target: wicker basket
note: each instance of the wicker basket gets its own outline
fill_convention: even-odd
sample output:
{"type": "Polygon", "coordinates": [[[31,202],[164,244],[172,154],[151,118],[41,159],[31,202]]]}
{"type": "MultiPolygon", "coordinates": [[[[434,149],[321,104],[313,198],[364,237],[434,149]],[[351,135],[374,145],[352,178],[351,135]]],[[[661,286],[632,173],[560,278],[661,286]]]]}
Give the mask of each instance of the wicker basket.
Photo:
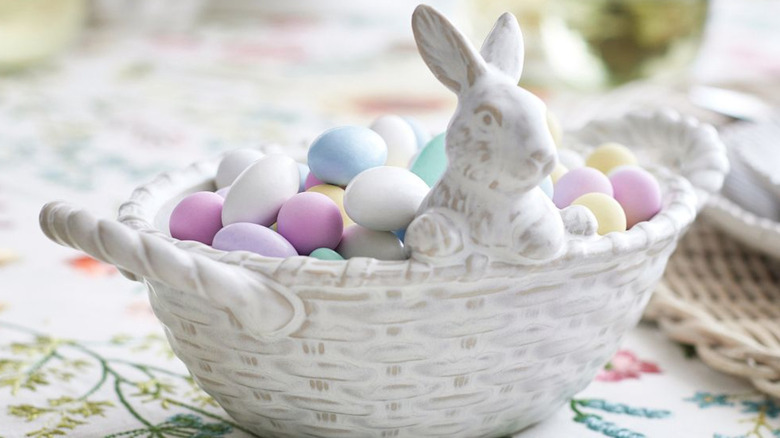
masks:
{"type": "Polygon", "coordinates": [[[127,277],[147,283],[154,312],[166,328],[167,339],[201,387],[214,397],[237,422],[263,436],[374,437],[497,437],[518,431],[550,415],[570,397],[585,387],[617,348],[623,334],[636,324],[680,236],[688,228],[708,193],[719,190],[727,164],[723,148],[712,128],[667,112],[594,123],[569,137],[579,149],[609,139],[631,145],[661,182],[665,207],[652,219],[627,231],[570,243],[565,254],[541,264],[513,264],[474,254],[460,264],[356,258],[345,261],[323,261],[307,257],[267,258],[244,252],[225,253],[195,242],[178,241],[168,236],[165,224],[171,207],[188,192],[213,188],[216,160],[166,174],[137,189],[120,210],[120,223],[101,219],[62,203],[47,204],[41,214],[41,226],[48,237],[118,266],[127,277]],[[662,158],[670,167],[650,165],[652,157],[662,158]]]}

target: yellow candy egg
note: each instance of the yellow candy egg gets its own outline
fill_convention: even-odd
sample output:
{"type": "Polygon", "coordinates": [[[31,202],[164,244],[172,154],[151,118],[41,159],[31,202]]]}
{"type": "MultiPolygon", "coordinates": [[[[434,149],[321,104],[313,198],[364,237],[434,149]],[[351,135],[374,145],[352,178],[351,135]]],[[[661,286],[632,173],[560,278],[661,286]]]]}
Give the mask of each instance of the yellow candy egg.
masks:
{"type": "Polygon", "coordinates": [[[321,184],[309,188],[306,192],[315,192],[323,194],[331,199],[339,207],[343,220],[344,228],[355,223],[347,214],[344,208],[343,199],[345,190],[340,187],[333,185],[325,184],[321,184]]]}
{"type": "Polygon", "coordinates": [[[637,158],[629,148],[617,143],[605,143],[596,148],[586,159],[586,166],[595,168],[606,175],[615,168],[624,165],[637,165],[637,158]]]}
{"type": "Polygon", "coordinates": [[[556,166],[550,175],[551,178],[554,185],[558,180],[559,178],[569,171],[569,169],[565,166],[559,162],[558,162],[556,166]]]}
{"type": "Polygon", "coordinates": [[[612,197],[603,193],[589,193],[579,197],[572,202],[571,205],[581,205],[587,207],[594,215],[598,222],[598,227],[597,231],[599,235],[604,235],[611,232],[616,232],[625,231],[627,222],[625,214],[620,204],[612,197]]]}
{"type": "Polygon", "coordinates": [[[558,119],[552,112],[548,110],[547,113],[547,120],[548,128],[553,138],[556,147],[560,147],[563,135],[562,130],[560,123],[558,119]]]}

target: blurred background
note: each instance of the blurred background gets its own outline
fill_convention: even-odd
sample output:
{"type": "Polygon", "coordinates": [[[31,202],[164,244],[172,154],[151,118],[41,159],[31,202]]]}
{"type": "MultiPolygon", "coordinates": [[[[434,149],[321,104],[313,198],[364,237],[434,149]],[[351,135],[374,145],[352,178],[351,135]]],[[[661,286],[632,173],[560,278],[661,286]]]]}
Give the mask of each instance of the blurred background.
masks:
{"type": "MultiPolygon", "coordinates": [[[[325,128],[344,123],[367,124],[379,114],[392,113],[416,117],[433,133],[444,131],[456,99],[435,80],[417,55],[409,20],[417,1],[229,0],[0,0],[0,171],[38,176],[59,186],[82,190],[95,189],[102,177],[123,184],[136,183],[159,172],[226,150],[271,141],[289,146],[305,144],[325,128]]],[[[565,127],[575,127],[590,119],[617,114],[636,108],[670,106],[716,124],[750,116],[750,101],[780,102],[780,0],[436,0],[429,2],[447,15],[475,41],[480,43],[501,11],[515,12],[524,32],[527,58],[522,84],[546,100],[565,127]],[[735,97],[718,93],[724,89],[748,93],[735,97]]]]}
{"type": "MultiPolygon", "coordinates": [[[[343,124],[368,124],[379,115],[390,113],[414,117],[434,135],[443,131],[455,107],[455,97],[434,79],[417,54],[409,23],[415,0],[0,0],[0,364],[20,363],[18,370],[49,371],[40,391],[0,392],[0,436],[29,436],[55,412],[49,401],[82,394],[95,376],[71,378],[76,371],[44,368],[30,356],[13,363],[3,359],[36,332],[62,339],[108,341],[106,356],[182,369],[171,357],[142,285],[126,281],[115,268],[46,240],[36,223],[39,210],[46,201],[64,199],[110,218],[132,190],[162,171],[176,169],[231,149],[276,142],[301,159],[310,140],[327,128],[343,124]],[[46,407],[32,418],[3,407],[34,405],[46,407]]],[[[522,26],[526,47],[525,71],[520,83],[544,99],[565,128],[574,128],[594,118],[613,116],[634,109],[672,108],[715,124],[721,131],[747,121],[766,121],[780,104],[780,0],[430,0],[475,42],[480,44],[501,11],[514,11],[522,26]]],[[[709,426],[714,415],[682,400],[699,390],[740,394],[751,389],[747,382],[728,378],[680,355],[679,347],[646,327],[633,332],[625,344],[644,356],[670,358],[663,366],[671,384],[618,387],[613,394],[606,385],[591,387],[596,397],[638,394],[649,406],[674,407],[677,413],[650,436],[695,436],[680,428],[709,426]]],[[[753,213],[731,216],[725,230],[735,238],[753,229],[743,241],[770,254],[780,246],[780,197],[763,190],[746,172],[726,182],[726,195],[753,213]]],[[[124,436],[138,426],[138,419],[118,407],[68,436],[104,436],[108,431],[124,436]]],[[[772,170],[780,169],[780,117],[775,116],[774,134],[762,136],[765,145],[744,168],[777,160],[772,170]]],[[[584,436],[585,428],[564,412],[546,425],[549,436],[584,436]],[[568,425],[578,432],[560,432],[559,425],[568,425]]],[[[730,437],[744,432],[737,407],[716,426],[730,437]]],[[[173,414],[155,404],[137,403],[142,415],[159,422],[173,414]]],[[[7,374],[0,368],[0,387],[8,386],[7,374]]],[[[119,403],[115,397],[102,390],[95,395],[119,403]]],[[[645,366],[631,352],[629,366],[645,366]]],[[[183,394],[192,389],[185,382],[178,386],[183,394]]],[[[211,404],[212,417],[224,414],[211,404]]],[[[43,346],[33,351],[52,356],[43,346]]]]}

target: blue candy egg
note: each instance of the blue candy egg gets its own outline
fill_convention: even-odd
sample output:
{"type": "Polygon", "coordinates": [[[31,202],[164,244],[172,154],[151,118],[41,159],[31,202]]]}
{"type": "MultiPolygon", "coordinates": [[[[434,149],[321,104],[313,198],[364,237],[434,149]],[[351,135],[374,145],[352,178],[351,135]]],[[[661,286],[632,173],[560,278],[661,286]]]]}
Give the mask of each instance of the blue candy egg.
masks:
{"type": "Polygon", "coordinates": [[[387,145],[380,135],[368,128],[356,126],[345,126],[331,129],[325,132],[315,139],[308,152],[308,164],[311,171],[320,181],[339,186],[346,186],[354,176],[367,169],[384,165],[387,158],[387,145]]]}
{"type": "Polygon", "coordinates": [[[550,199],[552,199],[554,191],[553,190],[553,184],[551,176],[548,175],[544,180],[543,179],[539,185],[539,186],[550,199]]]}
{"type": "Polygon", "coordinates": [[[299,171],[300,177],[299,193],[305,191],[305,182],[310,172],[310,171],[309,167],[305,164],[301,163],[297,163],[299,171]]]}

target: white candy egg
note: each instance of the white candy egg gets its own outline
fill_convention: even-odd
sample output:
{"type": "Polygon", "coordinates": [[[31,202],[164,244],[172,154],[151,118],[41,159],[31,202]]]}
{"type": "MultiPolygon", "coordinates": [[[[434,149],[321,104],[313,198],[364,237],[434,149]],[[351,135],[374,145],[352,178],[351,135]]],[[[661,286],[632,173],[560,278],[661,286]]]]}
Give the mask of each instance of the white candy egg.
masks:
{"type": "Polygon", "coordinates": [[[407,168],[412,157],[417,153],[417,137],[412,127],[402,117],[395,115],[385,115],[375,120],[369,128],[381,136],[386,141],[388,152],[386,165],[407,168]]]}
{"type": "Polygon", "coordinates": [[[253,149],[237,149],[226,154],[220,162],[215,179],[217,190],[231,185],[240,174],[253,163],[264,156],[263,152],[253,149]]]}
{"type": "Polygon", "coordinates": [[[359,225],[351,225],[345,229],[340,243],[337,248],[337,252],[346,259],[354,257],[371,257],[383,260],[402,260],[406,258],[401,241],[392,232],[386,231],[377,231],[366,228],[359,225]]]}
{"type": "Polygon", "coordinates": [[[558,156],[558,161],[569,170],[571,170],[586,166],[585,165],[585,160],[581,155],[574,151],[569,149],[564,149],[562,148],[557,150],[558,156]]]}
{"type": "Polygon", "coordinates": [[[288,199],[298,193],[300,183],[298,165],[293,159],[285,155],[277,154],[265,156],[252,164],[236,178],[225,198],[222,215],[223,225],[241,222],[246,222],[269,226],[275,222],[279,210],[288,199]]]}
{"type": "Polygon", "coordinates": [[[363,171],[354,178],[347,187],[344,194],[344,208],[350,218],[358,224],[373,230],[384,231],[393,231],[406,228],[413,219],[418,208],[430,189],[426,183],[420,177],[406,169],[389,166],[380,166],[363,171]]]}

